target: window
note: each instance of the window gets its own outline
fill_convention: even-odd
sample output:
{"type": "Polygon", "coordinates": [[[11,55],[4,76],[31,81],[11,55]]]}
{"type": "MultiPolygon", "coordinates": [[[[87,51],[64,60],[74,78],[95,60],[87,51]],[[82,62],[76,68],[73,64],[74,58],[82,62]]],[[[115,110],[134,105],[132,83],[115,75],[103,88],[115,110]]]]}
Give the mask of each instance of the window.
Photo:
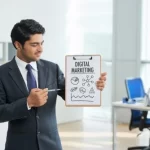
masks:
{"type": "Polygon", "coordinates": [[[142,7],[142,39],[141,56],[141,76],[143,80],[146,92],[147,91],[149,87],[150,89],[150,1],[148,0],[143,0],[142,3],[143,4],[142,7]]]}
{"type": "Polygon", "coordinates": [[[12,60],[12,59],[16,54],[16,50],[13,45],[12,43],[6,42],[0,42],[0,65],[5,63],[11,60],[12,60]]]}
{"type": "MultiPolygon", "coordinates": [[[[102,104],[104,106],[109,107],[111,104],[112,99],[110,91],[111,91],[111,86],[112,64],[112,28],[113,10],[112,12],[113,4],[113,0],[69,0],[69,8],[67,18],[67,26],[66,30],[67,36],[67,50],[68,50],[67,54],[100,54],[102,57],[102,71],[106,71],[108,73],[107,84],[107,85],[102,95],[102,99],[105,99],[102,104]]],[[[95,119],[98,118],[103,119],[107,119],[103,112],[101,114],[102,108],[84,108],[84,117],[91,117],[95,119]]],[[[106,107],[105,110],[107,110],[106,107]]]]}
{"type": "Polygon", "coordinates": [[[113,0],[79,0],[81,1],[70,0],[69,2],[70,4],[67,17],[67,42],[69,39],[69,44],[67,49],[69,50],[68,53],[72,53],[72,54],[76,53],[81,54],[85,53],[88,54],[101,54],[103,59],[104,60],[108,61],[112,61],[112,8],[113,8],[112,4],[113,0]]]}

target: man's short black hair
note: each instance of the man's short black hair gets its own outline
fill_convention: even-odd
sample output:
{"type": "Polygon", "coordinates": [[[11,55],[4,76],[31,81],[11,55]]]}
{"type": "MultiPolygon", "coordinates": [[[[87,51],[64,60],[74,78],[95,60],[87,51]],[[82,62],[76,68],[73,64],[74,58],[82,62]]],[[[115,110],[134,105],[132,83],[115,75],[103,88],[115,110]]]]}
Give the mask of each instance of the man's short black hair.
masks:
{"type": "Polygon", "coordinates": [[[20,22],[15,24],[11,32],[11,39],[14,46],[15,46],[14,43],[16,41],[17,41],[22,44],[22,47],[26,41],[29,40],[31,35],[38,34],[44,34],[45,32],[45,28],[40,24],[36,21],[32,19],[24,19],[26,20],[21,20],[20,22]]]}

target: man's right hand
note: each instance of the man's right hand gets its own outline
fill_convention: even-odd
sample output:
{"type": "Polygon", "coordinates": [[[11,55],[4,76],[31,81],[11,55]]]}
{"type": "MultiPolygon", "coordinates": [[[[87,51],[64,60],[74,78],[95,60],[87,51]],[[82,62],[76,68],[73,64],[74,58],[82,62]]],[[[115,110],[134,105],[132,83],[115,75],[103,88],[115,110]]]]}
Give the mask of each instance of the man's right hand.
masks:
{"type": "Polygon", "coordinates": [[[42,106],[47,102],[48,96],[48,89],[46,88],[47,89],[42,89],[34,88],[36,89],[32,89],[29,96],[28,95],[27,101],[28,105],[30,108],[33,107],[38,107],[42,106]]]}

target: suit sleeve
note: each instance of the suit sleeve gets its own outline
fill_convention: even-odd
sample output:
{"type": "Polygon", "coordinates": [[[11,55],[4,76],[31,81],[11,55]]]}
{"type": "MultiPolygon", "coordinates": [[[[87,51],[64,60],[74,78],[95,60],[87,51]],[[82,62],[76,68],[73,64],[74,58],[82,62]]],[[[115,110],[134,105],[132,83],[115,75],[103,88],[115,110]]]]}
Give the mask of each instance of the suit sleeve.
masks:
{"type": "Polygon", "coordinates": [[[12,103],[7,103],[7,98],[6,93],[2,82],[0,79],[0,122],[5,122],[13,120],[25,118],[29,116],[30,114],[29,115],[29,110],[27,108],[27,98],[25,98],[19,99],[12,103]]]}
{"type": "Polygon", "coordinates": [[[58,95],[61,96],[65,101],[65,80],[63,72],[61,71],[58,65],[57,66],[57,85],[58,89],[60,89],[62,90],[58,92],[58,95]]]}

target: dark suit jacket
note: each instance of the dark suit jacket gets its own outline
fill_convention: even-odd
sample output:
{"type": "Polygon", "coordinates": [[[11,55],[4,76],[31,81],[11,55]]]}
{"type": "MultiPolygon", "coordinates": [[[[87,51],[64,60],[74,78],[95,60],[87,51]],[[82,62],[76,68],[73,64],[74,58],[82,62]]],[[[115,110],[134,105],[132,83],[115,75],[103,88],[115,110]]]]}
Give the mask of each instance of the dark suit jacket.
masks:
{"type": "Polygon", "coordinates": [[[1,66],[0,67],[0,122],[4,122],[8,121],[8,129],[5,150],[62,150],[61,144],[57,128],[56,114],[55,110],[56,100],[57,94],[61,96],[64,100],[65,96],[65,81],[64,76],[60,69],[59,69],[58,65],[48,61],[40,60],[37,62],[39,82],[39,88],[48,88],[50,89],[59,88],[63,90],[60,92],[49,92],[48,96],[48,100],[46,104],[42,106],[37,108],[33,108],[30,110],[27,109],[27,98],[29,94],[24,81],[14,58],[13,60],[1,66]]]}

